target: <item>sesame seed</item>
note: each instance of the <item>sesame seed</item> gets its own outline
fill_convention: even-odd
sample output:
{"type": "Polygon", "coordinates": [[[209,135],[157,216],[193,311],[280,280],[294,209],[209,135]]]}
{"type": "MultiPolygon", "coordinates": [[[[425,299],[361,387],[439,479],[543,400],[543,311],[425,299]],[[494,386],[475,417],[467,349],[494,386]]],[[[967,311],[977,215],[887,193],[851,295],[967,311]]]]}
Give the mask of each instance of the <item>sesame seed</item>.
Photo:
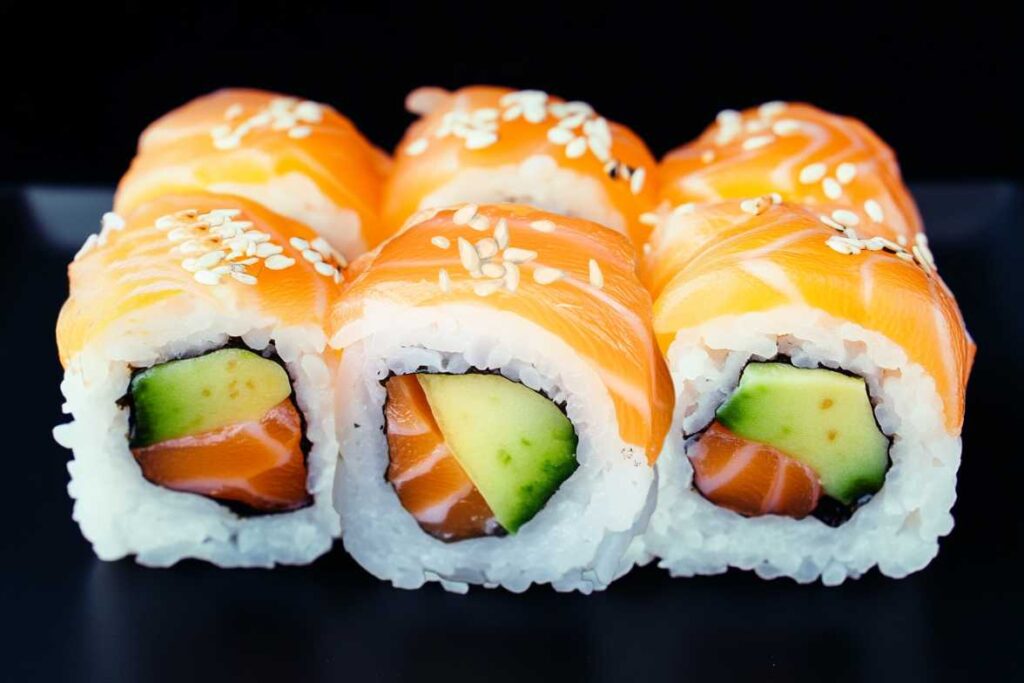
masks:
{"type": "Polygon", "coordinates": [[[642,190],[646,174],[645,169],[641,167],[636,169],[633,173],[630,179],[630,189],[633,195],[639,194],[642,190]]]}
{"type": "Polygon", "coordinates": [[[881,251],[886,245],[886,239],[879,237],[873,237],[863,242],[863,246],[867,249],[873,251],[881,251]]]}
{"type": "Polygon", "coordinates": [[[220,275],[219,275],[209,270],[202,269],[195,272],[194,271],[193,278],[201,284],[208,285],[217,285],[220,281],[220,275]]]}
{"type": "Polygon", "coordinates": [[[565,273],[557,268],[545,267],[539,267],[533,273],[533,280],[539,284],[544,285],[551,284],[563,278],[565,273]]]}
{"type": "Polygon", "coordinates": [[[296,249],[300,251],[306,250],[310,247],[310,243],[306,240],[298,237],[292,237],[289,241],[290,245],[296,249]]]}
{"type": "Polygon", "coordinates": [[[538,255],[536,251],[520,248],[510,247],[505,249],[502,255],[504,260],[511,263],[525,263],[537,258],[538,255]]]}
{"type": "Polygon", "coordinates": [[[864,204],[864,210],[873,222],[880,223],[884,218],[884,214],[880,204],[875,199],[869,199],[864,204]]]}
{"type": "Polygon", "coordinates": [[[488,237],[477,241],[475,247],[479,257],[483,260],[489,259],[496,255],[498,251],[498,243],[492,238],[488,237]]]}
{"type": "Polygon", "coordinates": [[[758,109],[758,115],[763,118],[770,118],[779,114],[786,109],[787,106],[785,102],[779,101],[771,101],[761,105],[758,109]]]}
{"type": "Polygon", "coordinates": [[[222,260],[223,260],[226,254],[224,251],[217,250],[209,252],[198,258],[196,264],[199,269],[209,269],[216,265],[222,260]]]}
{"type": "Polygon", "coordinates": [[[659,222],[659,217],[657,213],[651,212],[645,212],[640,215],[638,220],[642,224],[650,226],[656,226],[659,222]]]}
{"type": "Polygon", "coordinates": [[[912,248],[912,254],[919,265],[924,269],[927,274],[931,274],[931,265],[925,256],[923,251],[920,246],[915,244],[912,248]]]}
{"type": "Polygon", "coordinates": [[[571,159],[580,157],[584,155],[587,149],[587,140],[583,137],[576,137],[566,145],[565,150],[566,156],[571,159]]]}
{"type": "Polygon", "coordinates": [[[642,250],[645,255],[649,255],[652,251],[653,250],[653,246],[649,243],[644,243],[642,247],[642,250]]]}
{"type": "Polygon", "coordinates": [[[830,216],[822,214],[823,215],[819,215],[819,220],[827,226],[840,231],[844,231],[844,226],[840,224],[833,220],[830,216]]]}
{"type": "Polygon", "coordinates": [[[417,156],[425,152],[428,146],[428,140],[421,137],[410,143],[405,149],[405,153],[410,156],[417,156]]]}
{"type": "Polygon", "coordinates": [[[771,135],[762,135],[748,138],[741,145],[742,149],[750,151],[763,147],[771,143],[775,140],[775,137],[771,135]]]}
{"type": "Polygon", "coordinates": [[[314,250],[310,249],[302,250],[302,255],[305,260],[312,263],[317,263],[323,261],[323,256],[318,252],[314,250]]]}
{"type": "Polygon", "coordinates": [[[766,196],[763,196],[744,200],[740,203],[741,210],[754,216],[758,216],[769,208],[772,203],[770,198],[766,196]]]}
{"type": "Polygon", "coordinates": [[[591,258],[588,263],[589,271],[589,280],[591,285],[599,289],[603,288],[604,282],[603,274],[597,261],[591,258]]]}
{"type": "Polygon", "coordinates": [[[836,222],[846,226],[855,226],[859,224],[860,220],[856,213],[845,209],[839,209],[832,212],[831,216],[836,222]]]}
{"type": "Polygon", "coordinates": [[[503,278],[505,274],[505,268],[502,264],[496,263],[486,263],[482,266],[481,271],[484,276],[491,278],[503,278]]]}
{"type": "Polygon", "coordinates": [[[243,108],[241,104],[235,103],[228,107],[224,114],[225,119],[229,120],[237,117],[243,113],[243,108]]]}
{"type": "Polygon", "coordinates": [[[321,261],[314,263],[314,269],[320,274],[325,276],[332,277],[337,273],[337,268],[327,263],[321,261]]]}
{"type": "Polygon", "coordinates": [[[86,239],[82,246],[72,260],[76,260],[83,256],[93,249],[97,244],[99,239],[97,234],[90,234],[86,239]]]}
{"type": "Polygon", "coordinates": [[[817,182],[825,176],[827,169],[824,163],[818,162],[803,167],[800,171],[798,177],[799,182],[803,184],[812,184],[817,182]]]}
{"type": "Polygon", "coordinates": [[[896,252],[896,256],[906,261],[914,261],[914,256],[910,253],[904,250],[896,252]]]}
{"type": "Polygon", "coordinates": [[[694,213],[696,209],[696,204],[692,202],[689,202],[679,205],[673,210],[673,214],[680,215],[685,215],[694,213]]]}
{"type": "Polygon", "coordinates": [[[716,116],[716,122],[722,125],[735,125],[740,123],[742,119],[741,115],[737,110],[727,109],[719,112],[716,116]]]}
{"type": "Polygon", "coordinates": [[[561,127],[553,127],[547,131],[547,139],[553,144],[560,145],[565,145],[572,141],[576,137],[572,131],[561,127]]]}
{"type": "Polygon", "coordinates": [[[430,242],[435,246],[443,250],[449,249],[450,245],[450,240],[443,236],[438,235],[431,238],[430,242]]]}
{"type": "Polygon", "coordinates": [[[255,256],[261,258],[266,258],[283,252],[283,248],[278,245],[270,243],[264,243],[256,245],[255,256]]]}
{"type": "Polygon", "coordinates": [[[171,241],[183,241],[189,239],[192,233],[187,227],[178,227],[168,232],[167,238],[171,241]]]}
{"type": "Polygon", "coordinates": [[[855,164],[848,162],[844,162],[839,164],[836,170],[836,179],[842,184],[847,184],[853,180],[857,172],[857,168],[855,164]]]}
{"type": "Polygon", "coordinates": [[[307,126],[296,126],[290,128],[288,131],[288,136],[295,139],[301,139],[310,136],[312,132],[311,128],[307,126]]]}
{"type": "Polygon", "coordinates": [[[247,285],[257,285],[257,278],[249,274],[242,272],[236,272],[234,271],[229,274],[232,278],[241,283],[247,285]]]}
{"type": "Polygon", "coordinates": [[[498,136],[493,133],[485,131],[472,131],[465,136],[465,148],[472,150],[482,149],[492,145],[498,140],[498,136]]]}
{"type": "Polygon", "coordinates": [[[803,128],[800,122],[792,119],[783,119],[774,123],[772,127],[772,132],[779,136],[786,136],[794,134],[798,132],[803,128]]]}
{"type": "Polygon", "coordinates": [[[476,204],[468,204],[455,211],[452,217],[452,222],[457,225],[465,225],[476,215],[478,208],[476,204]]]}
{"type": "Polygon", "coordinates": [[[229,125],[225,124],[221,124],[214,127],[210,132],[211,136],[216,139],[223,138],[227,137],[231,135],[233,129],[229,125]]]}
{"type": "Polygon", "coordinates": [[[472,274],[480,273],[480,259],[478,254],[472,244],[463,238],[458,238],[458,246],[461,263],[465,269],[472,274]]]}
{"type": "Polygon", "coordinates": [[[897,241],[901,246],[906,247],[908,243],[906,236],[901,234],[897,236],[897,241]]]}
{"type": "Polygon", "coordinates": [[[848,227],[844,227],[843,231],[846,237],[850,239],[856,241],[860,239],[854,228],[848,227]]]}
{"type": "Polygon", "coordinates": [[[707,164],[713,162],[715,158],[715,153],[712,149],[708,149],[703,151],[700,158],[703,163],[707,164]]]}
{"type": "Polygon", "coordinates": [[[531,228],[539,232],[546,233],[550,233],[554,231],[556,227],[551,220],[537,220],[530,223],[531,228]]]}
{"type": "Polygon", "coordinates": [[[633,172],[628,165],[620,162],[617,167],[616,172],[620,178],[629,181],[633,172]]]}
{"type": "Polygon", "coordinates": [[[505,249],[508,245],[510,236],[509,233],[508,224],[505,218],[500,218],[498,221],[493,234],[496,243],[499,249],[505,249]]]}
{"type": "Polygon", "coordinates": [[[514,263],[508,262],[504,264],[505,270],[505,285],[509,292],[514,292],[517,288],[520,281],[520,272],[518,266],[514,263]]]}
{"type": "Polygon", "coordinates": [[[497,279],[495,280],[488,280],[474,283],[473,288],[475,294],[479,296],[485,297],[496,292],[504,286],[504,282],[503,279],[497,279]]]}
{"type": "Polygon", "coordinates": [[[294,259],[280,254],[276,254],[269,257],[265,260],[265,266],[271,270],[282,270],[292,266],[296,263],[294,259]]]}
{"type": "Polygon", "coordinates": [[[836,180],[830,177],[826,177],[822,182],[823,191],[828,199],[838,199],[842,194],[842,187],[836,180]]]}
{"type": "Polygon", "coordinates": [[[596,139],[592,136],[587,136],[587,145],[597,159],[602,162],[609,160],[611,155],[609,145],[596,139]]]}
{"type": "Polygon", "coordinates": [[[295,107],[294,112],[295,116],[304,121],[314,123],[322,121],[322,107],[317,103],[312,101],[306,100],[300,103],[295,107]]]}
{"type": "Polygon", "coordinates": [[[860,252],[860,248],[848,239],[836,236],[832,236],[826,240],[826,244],[835,251],[841,254],[848,255],[853,255],[860,252]]]}
{"type": "Polygon", "coordinates": [[[445,293],[450,293],[450,278],[445,268],[440,268],[438,274],[438,283],[441,290],[445,293]]]}
{"type": "Polygon", "coordinates": [[[783,199],[781,194],[777,192],[773,192],[768,195],[772,203],[777,205],[782,203],[783,199]]]}
{"type": "Polygon", "coordinates": [[[490,221],[486,216],[480,215],[475,215],[468,223],[468,225],[471,229],[482,232],[488,230],[490,226],[490,221]]]}

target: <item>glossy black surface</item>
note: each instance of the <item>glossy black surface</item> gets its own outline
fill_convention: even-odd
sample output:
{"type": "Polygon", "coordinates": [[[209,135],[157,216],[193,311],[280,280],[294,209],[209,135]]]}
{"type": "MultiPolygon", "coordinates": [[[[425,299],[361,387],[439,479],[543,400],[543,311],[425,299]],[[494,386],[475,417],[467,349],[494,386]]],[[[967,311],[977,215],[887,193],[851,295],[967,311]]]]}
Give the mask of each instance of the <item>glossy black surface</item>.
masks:
{"type": "Polygon", "coordinates": [[[0,213],[7,221],[0,274],[3,296],[0,333],[6,392],[3,400],[4,494],[0,602],[4,627],[0,679],[113,681],[126,680],[473,680],[477,681],[582,680],[812,680],[816,681],[921,680],[1013,680],[1022,676],[1020,479],[1024,469],[1018,439],[1024,319],[1020,312],[1024,282],[1024,192],[1010,183],[916,185],[940,269],[957,295],[980,350],[970,388],[955,529],[930,567],[900,582],[873,573],[837,588],[797,585],[787,580],[762,581],[747,573],[675,581],[653,566],[635,571],[603,593],[587,597],[535,588],[523,595],[473,589],[467,597],[449,594],[434,586],[415,592],[396,590],[366,574],[338,548],[309,568],[225,571],[191,561],[169,570],[148,570],[128,561],[105,563],[96,559],[70,518],[71,503],[65,491],[67,454],[53,442],[48,430],[63,419],[53,327],[66,290],[65,265],[111,200],[106,190],[42,187],[0,189],[0,213]]]}

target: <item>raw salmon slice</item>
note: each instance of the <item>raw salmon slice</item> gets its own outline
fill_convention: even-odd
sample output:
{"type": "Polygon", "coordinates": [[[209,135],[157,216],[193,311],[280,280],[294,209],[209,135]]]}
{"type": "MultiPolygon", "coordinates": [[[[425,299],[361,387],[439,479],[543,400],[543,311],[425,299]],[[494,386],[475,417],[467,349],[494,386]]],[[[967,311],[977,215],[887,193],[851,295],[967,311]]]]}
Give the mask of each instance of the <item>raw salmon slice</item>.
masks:
{"type": "Polygon", "coordinates": [[[811,513],[816,507],[821,496],[821,488],[816,473],[809,467],[773,447],[739,437],[715,421],[700,438],[689,457],[695,471],[694,482],[701,494],[715,504],[748,516],[775,514],[801,518],[811,513]]]}
{"type": "Polygon", "coordinates": [[[261,420],[236,424],[199,434],[177,438],[142,448],[133,449],[133,453],[147,480],[170,489],[198,494],[219,500],[239,502],[264,513],[293,510],[309,505],[313,501],[306,488],[307,468],[301,445],[302,429],[300,415],[289,398],[271,409],[261,420]]]}
{"type": "Polygon", "coordinates": [[[493,534],[500,529],[490,508],[448,447],[433,415],[426,397],[415,375],[392,376],[386,383],[387,397],[385,410],[390,461],[386,477],[395,489],[400,501],[426,532],[442,540],[453,541],[493,534]]]}

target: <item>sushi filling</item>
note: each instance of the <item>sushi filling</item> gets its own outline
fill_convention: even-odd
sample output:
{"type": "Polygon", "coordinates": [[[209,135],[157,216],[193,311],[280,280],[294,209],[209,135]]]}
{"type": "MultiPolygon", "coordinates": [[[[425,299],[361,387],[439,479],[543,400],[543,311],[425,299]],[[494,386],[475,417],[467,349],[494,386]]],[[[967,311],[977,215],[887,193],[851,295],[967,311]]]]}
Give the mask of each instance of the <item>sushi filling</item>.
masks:
{"type": "Polygon", "coordinates": [[[784,362],[748,363],[735,390],[719,408],[714,419],[687,451],[694,469],[694,487],[712,503],[746,516],[781,515],[799,519],[811,514],[831,526],[839,526],[881,489],[889,464],[889,441],[876,422],[866,384],[863,378],[824,368],[798,368],[784,362]]]}
{"type": "Polygon", "coordinates": [[[125,401],[131,412],[129,446],[146,479],[154,484],[177,491],[201,495],[222,502],[243,515],[290,511],[311,505],[312,499],[306,488],[308,443],[304,436],[303,419],[295,404],[293,389],[286,370],[276,358],[265,357],[245,348],[232,347],[212,351],[195,357],[173,360],[135,372],[125,401]]]}
{"type": "Polygon", "coordinates": [[[577,437],[572,424],[561,409],[544,395],[496,374],[471,373],[462,375],[430,374],[394,375],[385,381],[387,396],[384,408],[389,457],[386,479],[393,487],[401,503],[427,534],[446,542],[514,533],[532,519],[577,467],[576,453],[577,437]]]}

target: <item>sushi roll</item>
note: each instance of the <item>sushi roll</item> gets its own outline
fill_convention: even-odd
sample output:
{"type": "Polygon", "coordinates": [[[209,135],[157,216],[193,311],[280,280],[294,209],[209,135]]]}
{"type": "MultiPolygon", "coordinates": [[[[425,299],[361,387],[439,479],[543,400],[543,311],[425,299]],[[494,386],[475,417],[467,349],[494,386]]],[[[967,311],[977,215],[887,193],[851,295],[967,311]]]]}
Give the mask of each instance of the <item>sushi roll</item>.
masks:
{"type": "Polygon", "coordinates": [[[244,89],[224,89],[194,100],[160,118],[143,132],[134,161],[118,187],[114,210],[123,216],[148,201],[166,195],[200,191],[241,196],[262,204],[274,212],[309,225],[347,258],[354,258],[383,238],[378,212],[382,182],[390,163],[386,155],[371,145],[349,120],[327,105],[274,93],[244,89]]]}
{"type": "Polygon", "coordinates": [[[337,455],[332,381],[338,358],[327,348],[326,321],[341,288],[340,256],[312,230],[241,197],[203,194],[165,197],[142,204],[125,217],[107,213],[100,234],[91,236],[69,267],[70,294],[57,323],[57,341],[65,375],[61,386],[72,421],[55,429],[56,441],[73,451],[69,492],[74,500],[74,518],[100,558],[111,561],[132,554],[144,565],[167,566],[185,558],[198,558],[224,567],[307,563],[328,550],[341,527],[331,501],[337,455]]]}
{"type": "Polygon", "coordinates": [[[421,88],[408,95],[407,107],[421,118],[411,126],[395,152],[395,166],[385,186],[382,212],[387,225],[397,226],[419,210],[465,202],[486,203],[512,202],[532,205],[555,213],[586,218],[629,236],[637,246],[643,243],[651,229],[638,218],[656,205],[657,193],[654,180],[655,160],[641,139],[626,127],[607,120],[586,103],[565,101],[537,90],[515,91],[501,87],[474,86],[450,93],[436,88],[421,88]]]}
{"type": "Polygon", "coordinates": [[[711,574],[736,566],[769,578],[780,576],[835,585],[877,566],[885,576],[902,577],[925,566],[938,552],[938,539],[951,531],[966,385],[975,350],[953,297],[940,278],[925,244],[908,248],[882,237],[863,238],[823,223],[815,209],[763,199],[695,206],[655,232],[643,269],[654,299],[653,326],[675,382],[676,405],[672,431],[659,464],[658,506],[642,544],[673,575],[711,574]]]}
{"type": "Polygon", "coordinates": [[[344,293],[333,314],[331,345],[343,352],[337,385],[341,458],[336,495],[346,550],[371,573],[405,589],[434,580],[457,592],[472,584],[522,591],[534,583],[551,583],[556,589],[589,591],[603,588],[622,571],[622,556],[631,540],[643,530],[654,504],[654,469],[673,409],[670,378],[650,330],[650,298],[636,278],[632,246],[616,232],[587,221],[550,214],[523,205],[468,205],[425,213],[414,224],[353,264],[344,293]]]}
{"type": "Polygon", "coordinates": [[[864,233],[912,243],[922,228],[919,212],[902,179],[894,152],[862,122],[799,103],[771,102],[742,112],[726,110],[695,140],[667,154],[658,170],[662,198],[673,207],[732,199],[737,200],[773,195],[779,200],[809,205],[821,215],[864,233]]]}

